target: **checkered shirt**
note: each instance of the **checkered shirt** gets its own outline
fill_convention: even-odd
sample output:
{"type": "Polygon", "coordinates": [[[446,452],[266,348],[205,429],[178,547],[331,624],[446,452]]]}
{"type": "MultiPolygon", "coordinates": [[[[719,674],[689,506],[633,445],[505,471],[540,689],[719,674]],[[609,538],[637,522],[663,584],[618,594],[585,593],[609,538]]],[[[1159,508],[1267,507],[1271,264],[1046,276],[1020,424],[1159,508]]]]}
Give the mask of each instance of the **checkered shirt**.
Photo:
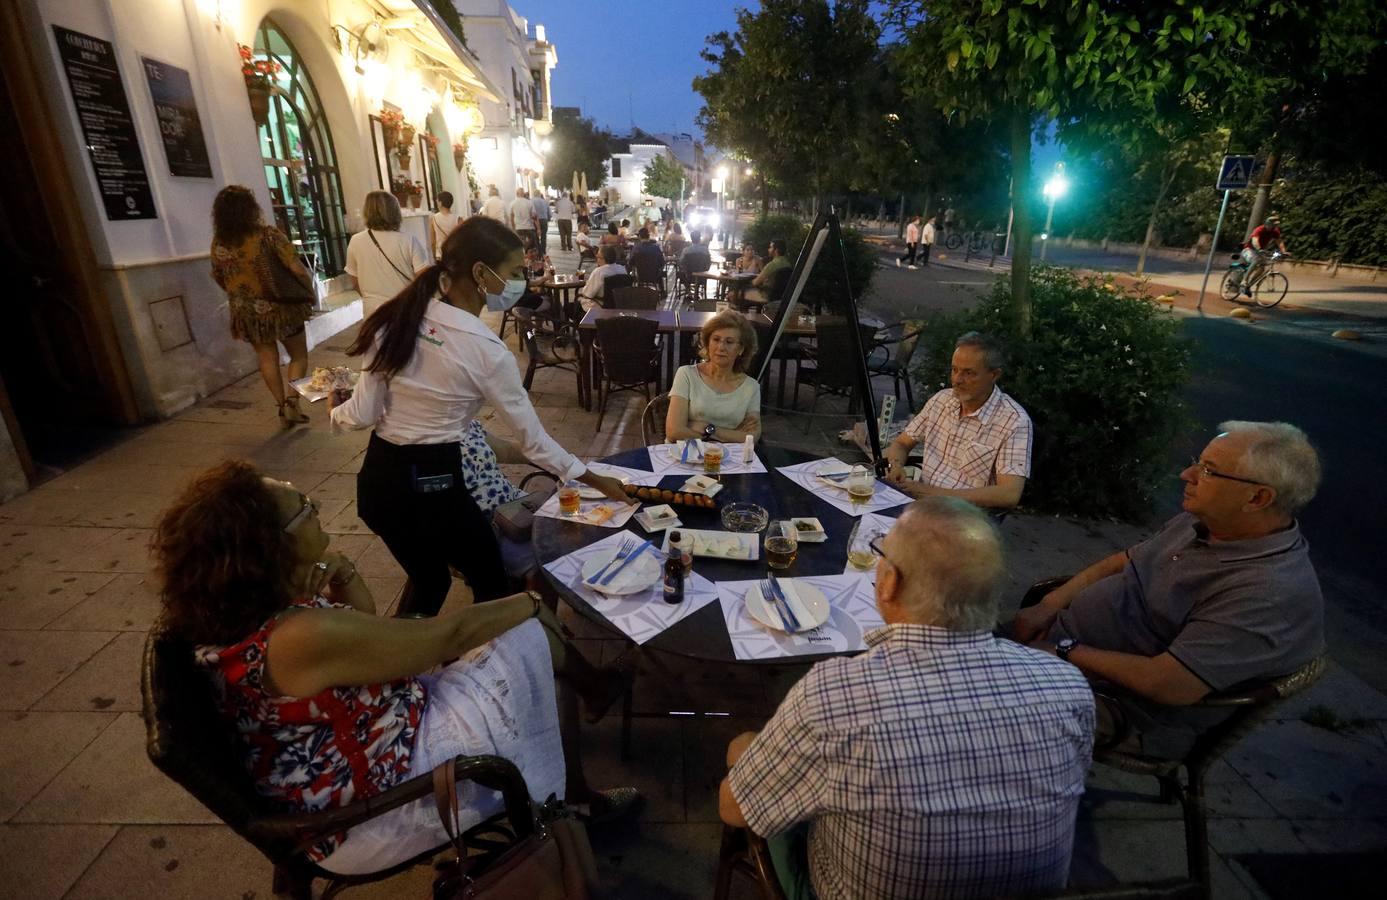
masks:
{"type": "Polygon", "coordinates": [[[754,832],[770,837],[808,820],[811,882],[819,898],[961,898],[1029,895],[1060,890],[1067,881],[1077,809],[1091,755],[1095,707],[1090,687],[1076,668],[1049,655],[979,632],[960,633],[923,625],[890,625],[867,634],[867,653],[818,663],[793,689],[729,775],[731,790],[754,832]]]}
{"type": "Polygon", "coordinates": [[[964,415],[951,387],[933,394],[903,432],[917,441],[923,453],[922,480],[933,486],[949,489],[962,489],[982,487],[995,483],[997,475],[1008,474],[1029,478],[1033,438],[1032,422],[1025,410],[999,388],[994,387],[992,395],[975,413],[964,415]]]}

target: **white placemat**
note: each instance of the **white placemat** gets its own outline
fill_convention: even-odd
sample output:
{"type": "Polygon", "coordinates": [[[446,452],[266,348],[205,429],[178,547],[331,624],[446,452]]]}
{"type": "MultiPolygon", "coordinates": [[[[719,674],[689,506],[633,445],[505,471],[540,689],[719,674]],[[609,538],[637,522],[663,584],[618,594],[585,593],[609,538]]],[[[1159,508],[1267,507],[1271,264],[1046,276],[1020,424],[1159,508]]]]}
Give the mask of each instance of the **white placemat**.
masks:
{"type": "Polygon", "coordinates": [[[832,608],[830,620],[820,627],[794,635],[771,629],[757,622],[745,611],[745,592],[762,580],[724,581],[717,584],[717,593],[736,659],[748,660],[859,651],[866,648],[863,637],[866,632],[884,624],[876,608],[873,585],[859,575],[829,575],[794,579],[815,586],[825,594],[832,608]]]}
{"type": "Polygon", "coordinates": [[[890,486],[883,480],[877,478],[875,492],[870,501],[860,504],[853,504],[845,487],[840,488],[830,484],[817,477],[815,473],[823,466],[834,463],[844,465],[839,461],[831,457],[780,468],[776,470],[808,491],[846,513],[857,516],[910,503],[912,498],[890,486]]]}
{"type": "Polygon", "coordinates": [[[641,486],[653,486],[658,484],[663,476],[657,473],[603,462],[594,462],[587,464],[588,469],[596,473],[622,479],[627,479],[630,483],[641,486]]]}
{"type": "MultiPolygon", "coordinates": [[[[860,529],[873,529],[884,535],[895,525],[896,519],[874,513],[867,513],[861,519],[860,529]]],[[[876,570],[875,565],[865,571],[859,570],[851,566],[847,561],[845,556],[844,567],[844,575],[850,575],[863,578],[870,584],[874,585],[876,570]]]]}
{"type": "MultiPolygon", "coordinates": [[[[701,458],[695,458],[696,453],[690,452],[690,461],[686,463],[679,460],[678,444],[663,444],[647,447],[653,471],[660,476],[678,474],[703,474],[703,464],[701,458]],[[672,455],[671,448],[675,448],[672,455]]],[[[768,471],[753,449],[750,464],[743,462],[744,445],[728,443],[723,445],[724,455],[720,468],[722,474],[745,474],[764,473],[768,471]]]]}
{"type": "MultiPolygon", "coordinates": [[[[620,597],[607,596],[583,585],[581,571],[584,564],[594,556],[610,557],[623,539],[637,536],[624,531],[607,537],[545,565],[545,569],[562,583],[568,586],[636,643],[643,644],[717,598],[719,592],[714,584],[696,572],[685,578],[685,598],[682,604],[674,605],[664,602],[662,581],[642,592],[620,597]]],[[[659,552],[652,547],[644,553],[659,552]]]]}
{"type": "Polygon", "coordinates": [[[560,512],[558,496],[555,492],[534,514],[538,516],[545,516],[567,521],[609,528],[621,528],[641,508],[639,503],[624,503],[608,499],[594,500],[580,500],[580,507],[578,515],[574,517],[563,516],[560,512]],[[613,514],[604,521],[595,521],[591,518],[597,509],[604,506],[612,510],[613,514]]]}

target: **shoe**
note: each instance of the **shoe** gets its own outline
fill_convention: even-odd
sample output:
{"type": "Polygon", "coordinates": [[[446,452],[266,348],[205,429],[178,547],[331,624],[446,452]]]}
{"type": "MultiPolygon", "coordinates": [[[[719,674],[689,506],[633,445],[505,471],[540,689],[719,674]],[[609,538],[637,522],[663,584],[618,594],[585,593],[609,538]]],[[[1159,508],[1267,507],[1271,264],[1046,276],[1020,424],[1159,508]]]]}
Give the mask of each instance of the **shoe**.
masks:
{"type": "Polygon", "coordinates": [[[915,271],[913,270],[918,270],[919,267],[915,265],[909,265],[907,268],[910,270],[915,271]]]}
{"type": "Polygon", "coordinates": [[[298,408],[298,397],[292,397],[287,399],[280,404],[278,414],[284,428],[309,422],[309,417],[298,408]]]}
{"type": "Polygon", "coordinates": [[[586,802],[569,804],[580,821],[589,826],[599,826],[613,823],[634,816],[644,804],[644,798],[637,789],[630,787],[620,787],[592,793],[586,802]]]}
{"type": "Polygon", "coordinates": [[[895,259],[895,263],[898,268],[902,267],[902,263],[900,259],[895,259]]]}

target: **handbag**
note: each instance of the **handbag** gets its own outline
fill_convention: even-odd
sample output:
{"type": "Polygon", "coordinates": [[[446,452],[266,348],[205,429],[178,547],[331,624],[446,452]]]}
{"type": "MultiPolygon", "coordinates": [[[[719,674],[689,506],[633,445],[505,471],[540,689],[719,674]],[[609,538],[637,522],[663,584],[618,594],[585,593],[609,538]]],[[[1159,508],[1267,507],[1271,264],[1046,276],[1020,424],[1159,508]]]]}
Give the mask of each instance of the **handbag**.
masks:
{"type": "Polygon", "coordinates": [[[434,794],[437,810],[457,854],[456,859],[435,865],[439,872],[433,884],[433,900],[511,900],[590,900],[597,871],[585,829],[552,794],[538,812],[532,833],[500,849],[469,857],[460,836],[454,764],[450,761],[433,769],[434,794]]]}
{"type": "Polygon", "coordinates": [[[284,262],[278,253],[268,227],[261,235],[261,259],[263,263],[262,286],[269,300],[281,304],[311,304],[317,302],[317,295],[311,282],[306,280],[284,262]]]}

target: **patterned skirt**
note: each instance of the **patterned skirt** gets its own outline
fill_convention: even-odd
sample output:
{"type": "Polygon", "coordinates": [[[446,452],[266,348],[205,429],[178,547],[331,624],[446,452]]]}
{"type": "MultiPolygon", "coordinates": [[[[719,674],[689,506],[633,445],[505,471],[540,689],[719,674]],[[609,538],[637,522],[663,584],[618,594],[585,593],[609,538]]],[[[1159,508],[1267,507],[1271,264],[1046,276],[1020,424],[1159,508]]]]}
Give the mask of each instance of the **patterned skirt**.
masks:
{"type": "Polygon", "coordinates": [[[309,303],[283,304],[256,297],[228,296],[232,337],[254,344],[271,344],[297,334],[303,330],[304,324],[313,314],[313,305],[309,303]]]}

